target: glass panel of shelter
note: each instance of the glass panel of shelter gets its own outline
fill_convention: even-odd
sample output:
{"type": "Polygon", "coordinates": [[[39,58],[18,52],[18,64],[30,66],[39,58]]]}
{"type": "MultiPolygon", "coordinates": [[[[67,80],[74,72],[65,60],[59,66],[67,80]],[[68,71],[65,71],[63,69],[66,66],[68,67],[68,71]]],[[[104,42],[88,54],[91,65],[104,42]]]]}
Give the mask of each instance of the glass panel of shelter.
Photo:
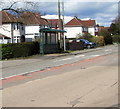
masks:
{"type": "Polygon", "coordinates": [[[44,35],[45,36],[44,39],[44,44],[57,44],[58,42],[58,34],[54,32],[55,33],[49,33],[45,32],[44,35]]]}

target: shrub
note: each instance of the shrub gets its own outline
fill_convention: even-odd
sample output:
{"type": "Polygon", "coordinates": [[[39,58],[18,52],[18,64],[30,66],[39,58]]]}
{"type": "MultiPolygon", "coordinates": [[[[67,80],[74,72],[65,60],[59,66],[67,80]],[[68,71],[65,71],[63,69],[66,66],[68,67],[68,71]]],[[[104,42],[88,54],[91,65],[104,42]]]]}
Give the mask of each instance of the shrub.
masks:
{"type": "Polygon", "coordinates": [[[31,56],[32,55],[40,53],[39,52],[39,43],[37,42],[23,42],[25,43],[20,43],[6,44],[2,44],[2,59],[16,58],[21,57],[31,56]]]}
{"type": "Polygon", "coordinates": [[[96,36],[98,37],[95,36],[91,38],[91,41],[96,43],[98,47],[99,46],[104,46],[105,41],[104,43],[104,37],[102,36],[96,36]]]}
{"type": "Polygon", "coordinates": [[[106,30],[103,30],[100,32],[99,33],[100,36],[104,36],[105,45],[110,44],[112,44],[113,40],[112,42],[112,37],[110,32],[106,30]]]}
{"type": "Polygon", "coordinates": [[[113,42],[118,43],[120,43],[120,35],[114,35],[112,36],[113,42]]]}
{"type": "Polygon", "coordinates": [[[10,44],[3,44],[2,47],[2,51],[1,49],[2,53],[2,59],[6,59],[13,58],[13,52],[10,44]]]}
{"type": "Polygon", "coordinates": [[[77,36],[78,39],[85,39],[91,41],[91,39],[93,36],[89,33],[84,33],[83,35],[79,34],[77,36]]]}

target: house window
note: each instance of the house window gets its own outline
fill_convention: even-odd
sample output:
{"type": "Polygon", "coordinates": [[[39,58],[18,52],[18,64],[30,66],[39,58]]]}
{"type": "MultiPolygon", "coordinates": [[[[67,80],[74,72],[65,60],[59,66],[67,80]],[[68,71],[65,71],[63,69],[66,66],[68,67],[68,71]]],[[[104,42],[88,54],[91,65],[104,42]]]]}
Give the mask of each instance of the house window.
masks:
{"type": "Polygon", "coordinates": [[[15,26],[14,27],[13,26],[14,30],[18,30],[20,28],[18,23],[13,25],[15,26]]]}
{"type": "Polygon", "coordinates": [[[19,24],[17,22],[17,31],[19,28],[19,24]]]}
{"type": "Polygon", "coordinates": [[[21,30],[24,30],[24,27],[22,25],[21,30]]]}
{"type": "Polygon", "coordinates": [[[14,25],[14,31],[16,29],[16,25],[14,25]]]}
{"type": "Polygon", "coordinates": [[[20,41],[20,37],[19,36],[15,36],[14,39],[14,43],[19,43],[20,41]]]}
{"type": "Polygon", "coordinates": [[[45,25],[40,25],[40,29],[43,28],[45,28],[45,25]]]}
{"type": "Polygon", "coordinates": [[[35,33],[35,36],[39,36],[39,33],[35,33]]]}
{"type": "Polygon", "coordinates": [[[24,27],[22,23],[21,26],[21,30],[24,30],[24,27]]]}

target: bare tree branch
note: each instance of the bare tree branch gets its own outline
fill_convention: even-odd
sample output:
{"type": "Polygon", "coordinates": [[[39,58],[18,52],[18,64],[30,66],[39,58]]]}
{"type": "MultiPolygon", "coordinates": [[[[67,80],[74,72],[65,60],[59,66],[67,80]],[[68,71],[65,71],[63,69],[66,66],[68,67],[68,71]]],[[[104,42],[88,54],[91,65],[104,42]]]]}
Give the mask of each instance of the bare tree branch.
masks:
{"type": "Polygon", "coordinates": [[[12,4],[11,5],[9,8],[10,9],[18,2],[15,2],[12,4]]]}
{"type": "Polygon", "coordinates": [[[25,11],[36,11],[36,10],[38,11],[38,3],[35,2],[30,2],[30,1],[25,0],[23,3],[22,1],[13,1],[10,3],[10,6],[7,7],[2,9],[2,10],[9,10],[14,12],[18,14],[25,12],[25,11]],[[19,5],[20,7],[18,7],[19,5]],[[20,5],[19,4],[20,4],[20,5]]]}

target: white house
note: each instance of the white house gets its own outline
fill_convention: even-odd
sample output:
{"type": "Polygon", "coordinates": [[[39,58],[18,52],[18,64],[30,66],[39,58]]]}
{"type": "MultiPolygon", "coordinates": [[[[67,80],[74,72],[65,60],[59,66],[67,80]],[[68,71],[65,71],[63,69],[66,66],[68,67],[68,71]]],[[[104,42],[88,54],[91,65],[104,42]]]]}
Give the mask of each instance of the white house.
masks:
{"type": "Polygon", "coordinates": [[[35,40],[35,39],[40,37],[40,31],[39,33],[40,28],[45,28],[49,27],[49,21],[48,23],[47,19],[41,18],[41,17],[39,13],[28,12],[23,13],[20,17],[19,20],[23,22],[25,26],[25,37],[27,42],[30,42],[35,40]]]}
{"type": "Polygon", "coordinates": [[[66,35],[65,36],[68,38],[76,38],[77,34],[79,34],[83,35],[85,33],[90,33],[90,34],[95,36],[96,34],[96,24],[95,20],[81,20],[76,17],[73,18],[73,19],[64,25],[65,32],[66,31],[68,32],[64,34],[66,35]]]}
{"type": "Polygon", "coordinates": [[[0,44],[5,44],[10,43],[11,39],[11,38],[4,35],[0,33],[0,44]]]}
{"type": "Polygon", "coordinates": [[[0,24],[0,32],[1,36],[0,39],[0,43],[17,43],[23,41],[25,38],[25,29],[23,23],[17,20],[17,18],[6,11],[1,11],[0,13],[2,16],[2,24],[0,24]]]}

